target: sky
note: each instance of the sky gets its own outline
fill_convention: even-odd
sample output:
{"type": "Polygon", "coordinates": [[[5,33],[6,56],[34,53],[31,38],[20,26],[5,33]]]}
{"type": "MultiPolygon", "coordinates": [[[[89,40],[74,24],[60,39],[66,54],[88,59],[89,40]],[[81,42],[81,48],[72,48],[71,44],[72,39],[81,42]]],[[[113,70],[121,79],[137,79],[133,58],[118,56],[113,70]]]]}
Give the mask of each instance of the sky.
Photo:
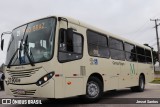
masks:
{"type": "MultiPolygon", "coordinates": [[[[156,51],[157,49],[156,40],[155,25],[154,21],[150,21],[150,19],[160,19],[160,0],[0,0],[0,33],[7,31],[11,31],[16,27],[30,21],[48,16],[55,15],[66,16],[74,18],[91,25],[99,28],[106,31],[134,41],[135,42],[142,44],[147,43],[151,46],[153,46],[156,51]]],[[[5,62],[6,54],[6,50],[10,36],[11,35],[6,35],[4,36],[5,42],[4,51],[0,51],[0,65],[5,62]]]]}

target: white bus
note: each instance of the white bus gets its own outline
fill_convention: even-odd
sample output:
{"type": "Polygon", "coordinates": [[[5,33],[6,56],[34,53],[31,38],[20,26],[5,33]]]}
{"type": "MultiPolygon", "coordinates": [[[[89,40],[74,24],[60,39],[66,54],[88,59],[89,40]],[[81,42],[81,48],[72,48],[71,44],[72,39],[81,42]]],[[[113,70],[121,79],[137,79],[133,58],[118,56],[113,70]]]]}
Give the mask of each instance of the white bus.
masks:
{"type": "MultiPolygon", "coordinates": [[[[102,97],[104,91],[119,89],[127,87],[133,91],[137,91],[141,92],[144,91],[145,85],[148,82],[152,81],[154,78],[154,72],[153,65],[152,52],[150,48],[146,46],[138,44],[134,42],[112,34],[101,30],[83,23],[78,20],[66,17],[52,16],[30,22],[15,28],[12,32],[7,51],[7,55],[5,65],[5,83],[4,81],[6,93],[15,96],[20,96],[48,98],[53,98],[57,99],[75,96],[82,96],[88,99],[87,101],[96,101],[102,97]]],[[[4,39],[1,37],[1,48],[3,48],[4,39]]]]}

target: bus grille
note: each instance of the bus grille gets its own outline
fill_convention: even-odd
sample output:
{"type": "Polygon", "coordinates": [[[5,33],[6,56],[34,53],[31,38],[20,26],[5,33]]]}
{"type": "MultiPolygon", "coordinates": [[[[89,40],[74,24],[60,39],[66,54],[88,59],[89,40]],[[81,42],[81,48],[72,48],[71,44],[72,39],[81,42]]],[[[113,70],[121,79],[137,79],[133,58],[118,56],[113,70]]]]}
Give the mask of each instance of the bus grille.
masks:
{"type": "Polygon", "coordinates": [[[41,68],[34,68],[36,69],[22,70],[17,71],[19,70],[14,71],[16,70],[6,70],[9,72],[7,72],[11,77],[20,78],[29,77],[33,75],[34,74],[36,74],[34,73],[40,69],[41,68]]]}
{"type": "Polygon", "coordinates": [[[25,90],[24,93],[19,93],[17,89],[16,90],[14,89],[10,89],[14,96],[15,95],[34,95],[36,91],[37,90],[25,90]]]}

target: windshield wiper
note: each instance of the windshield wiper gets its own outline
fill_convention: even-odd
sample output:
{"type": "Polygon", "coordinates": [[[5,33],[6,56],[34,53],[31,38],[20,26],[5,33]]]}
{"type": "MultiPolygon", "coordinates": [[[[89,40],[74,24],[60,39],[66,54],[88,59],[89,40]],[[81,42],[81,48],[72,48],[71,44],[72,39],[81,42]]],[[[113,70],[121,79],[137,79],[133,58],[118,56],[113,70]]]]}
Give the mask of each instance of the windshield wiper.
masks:
{"type": "Polygon", "coordinates": [[[35,66],[34,62],[32,61],[29,55],[28,46],[27,44],[28,40],[28,36],[27,34],[24,45],[24,50],[27,56],[29,61],[32,66],[35,66]]]}
{"type": "MultiPolygon", "coordinates": [[[[17,49],[14,53],[9,62],[7,66],[7,68],[10,68],[10,66],[12,62],[18,51],[19,51],[19,56],[20,54],[19,58],[20,56],[20,64],[21,62],[21,55],[22,45],[21,47],[23,40],[21,40],[20,47],[21,48],[17,48],[17,49]]],[[[28,53],[28,47],[27,43],[28,39],[28,35],[27,35],[24,46],[24,49],[29,61],[32,66],[35,66],[34,62],[32,61],[28,53]]]]}
{"type": "MultiPolygon", "coordinates": [[[[23,40],[21,40],[20,47],[21,48],[17,48],[10,60],[7,66],[7,68],[10,68],[12,62],[18,51],[19,51],[19,56],[20,54],[19,58],[20,56],[20,64],[21,62],[21,58],[22,44],[23,40]]],[[[24,46],[24,50],[31,65],[34,66],[35,66],[34,62],[32,61],[29,55],[28,50],[28,44],[27,46],[28,39],[28,35],[27,35],[24,46]]]]}
{"type": "MultiPolygon", "coordinates": [[[[20,47],[18,48],[17,49],[14,53],[9,62],[7,66],[7,68],[10,68],[10,66],[12,62],[18,51],[19,49],[19,56],[20,60],[19,58],[20,62],[21,65],[21,56],[22,44],[23,41],[21,39],[20,47]]],[[[15,62],[17,60],[16,58],[15,62]]]]}
{"type": "Polygon", "coordinates": [[[9,62],[7,66],[7,68],[10,68],[10,66],[13,60],[17,53],[19,49],[18,47],[17,49],[14,53],[9,62]]]}

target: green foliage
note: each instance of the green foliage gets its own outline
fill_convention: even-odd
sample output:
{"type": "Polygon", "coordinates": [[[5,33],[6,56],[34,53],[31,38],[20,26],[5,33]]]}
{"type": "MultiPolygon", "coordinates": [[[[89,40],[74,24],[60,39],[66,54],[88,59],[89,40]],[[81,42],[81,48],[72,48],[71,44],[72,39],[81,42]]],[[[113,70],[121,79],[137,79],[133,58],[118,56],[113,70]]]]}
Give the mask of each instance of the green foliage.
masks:
{"type": "Polygon", "coordinates": [[[152,51],[153,59],[153,63],[155,64],[158,60],[158,55],[157,51],[152,51]]]}
{"type": "Polygon", "coordinates": [[[160,84],[160,78],[158,78],[154,80],[150,83],[153,83],[160,84]]]}

